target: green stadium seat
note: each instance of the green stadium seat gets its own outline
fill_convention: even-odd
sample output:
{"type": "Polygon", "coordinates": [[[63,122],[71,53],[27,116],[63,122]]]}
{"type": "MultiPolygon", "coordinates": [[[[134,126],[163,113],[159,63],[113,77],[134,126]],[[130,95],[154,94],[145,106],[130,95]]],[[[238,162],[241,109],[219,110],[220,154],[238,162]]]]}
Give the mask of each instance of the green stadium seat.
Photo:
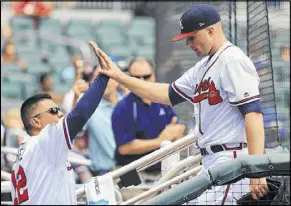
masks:
{"type": "Polygon", "coordinates": [[[64,46],[51,41],[46,40],[42,39],[44,40],[41,40],[40,46],[41,50],[42,50],[46,51],[50,53],[54,53],[55,51],[61,47],[66,47],[64,46]]]}
{"type": "Polygon", "coordinates": [[[25,51],[27,52],[22,51],[24,52],[19,52],[19,58],[24,61],[28,63],[28,65],[36,63],[40,63],[42,61],[41,57],[40,52],[34,51],[25,51]]]}
{"type": "Polygon", "coordinates": [[[103,28],[115,28],[119,30],[122,30],[123,29],[123,25],[121,21],[117,20],[103,20],[103,21],[96,25],[97,30],[98,29],[103,28]]]}
{"type": "Polygon", "coordinates": [[[69,91],[71,88],[72,90],[73,85],[70,83],[65,83],[67,84],[62,83],[58,82],[60,83],[53,82],[55,83],[54,86],[54,91],[58,93],[65,93],[69,91]]]}
{"type": "Polygon", "coordinates": [[[19,66],[17,64],[11,63],[7,64],[3,63],[1,65],[1,71],[10,72],[20,72],[21,70],[19,66]]]}
{"type": "Polygon", "coordinates": [[[155,20],[151,17],[137,17],[132,20],[129,26],[128,33],[129,36],[146,36],[150,35],[151,36],[155,36],[155,20]]]}
{"type": "Polygon", "coordinates": [[[51,33],[58,34],[62,34],[62,29],[61,24],[59,19],[49,18],[45,18],[47,19],[42,19],[40,25],[40,31],[53,32],[51,33]]]}
{"type": "Polygon", "coordinates": [[[1,96],[6,97],[14,98],[17,99],[22,100],[24,98],[21,90],[21,85],[19,84],[9,83],[1,82],[1,96]]]}
{"type": "Polygon", "coordinates": [[[41,73],[49,73],[50,71],[50,69],[47,65],[43,64],[32,64],[30,65],[29,65],[28,69],[28,73],[32,75],[33,75],[38,78],[41,73]]]}
{"type": "Polygon", "coordinates": [[[20,73],[13,73],[12,75],[12,72],[10,76],[8,76],[8,82],[12,84],[19,84],[23,85],[28,84],[35,81],[35,77],[33,75],[20,73]]]}
{"type": "Polygon", "coordinates": [[[131,28],[136,27],[141,27],[139,26],[150,28],[154,28],[155,26],[155,22],[154,18],[150,17],[136,17],[131,21],[130,26],[131,28]]]}
{"type": "Polygon", "coordinates": [[[94,42],[95,38],[91,33],[87,32],[84,32],[86,33],[78,33],[72,34],[68,34],[69,37],[76,40],[88,42],[92,40],[93,40],[94,42]]]}
{"type": "Polygon", "coordinates": [[[145,46],[141,48],[137,51],[137,55],[142,57],[152,59],[152,61],[155,57],[155,48],[152,46],[145,46]]]}
{"type": "Polygon", "coordinates": [[[11,20],[11,26],[14,33],[16,33],[27,30],[33,30],[34,28],[34,24],[32,19],[28,17],[18,16],[13,16],[11,20]]]}
{"type": "Polygon", "coordinates": [[[132,53],[131,52],[128,48],[128,46],[124,45],[126,46],[114,46],[108,47],[108,51],[109,55],[117,56],[119,60],[126,61],[130,58],[132,53]]]}
{"type": "Polygon", "coordinates": [[[68,23],[66,30],[67,35],[78,34],[83,33],[92,33],[93,29],[93,27],[90,20],[70,20],[68,23]]]}
{"type": "Polygon", "coordinates": [[[39,87],[36,87],[36,83],[29,83],[31,84],[26,84],[25,87],[25,95],[24,93],[25,98],[28,98],[36,94],[37,94],[37,88],[39,87]]]}
{"type": "Polygon", "coordinates": [[[117,32],[99,33],[99,30],[96,35],[97,42],[103,44],[104,46],[119,45],[123,45],[127,44],[127,40],[126,36],[124,36],[121,32],[117,32]]]}

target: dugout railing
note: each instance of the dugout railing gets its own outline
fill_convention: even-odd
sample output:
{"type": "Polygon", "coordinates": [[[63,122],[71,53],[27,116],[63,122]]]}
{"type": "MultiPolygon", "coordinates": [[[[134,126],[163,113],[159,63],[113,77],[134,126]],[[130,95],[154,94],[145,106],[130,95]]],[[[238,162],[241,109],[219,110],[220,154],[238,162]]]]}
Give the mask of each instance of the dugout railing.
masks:
{"type": "Polygon", "coordinates": [[[284,199],[278,201],[283,204],[289,204],[290,206],[290,190],[287,191],[288,186],[290,188],[290,156],[289,152],[284,154],[274,154],[252,155],[245,156],[224,163],[223,167],[220,165],[215,166],[197,176],[178,185],[143,203],[147,205],[178,205],[186,203],[198,197],[209,188],[234,183],[244,178],[254,178],[269,177],[288,176],[289,178],[289,182],[283,182],[286,186],[282,193],[289,193],[289,194],[279,194],[284,195],[284,199]]]}
{"type": "MultiPolygon", "coordinates": [[[[191,145],[197,141],[197,139],[193,134],[189,134],[183,138],[178,140],[167,146],[153,152],[131,163],[111,172],[104,175],[111,175],[113,179],[122,182],[123,186],[126,187],[133,185],[137,185],[141,183],[140,182],[136,184],[136,182],[131,182],[125,181],[126,177],[126,175],[142,171],[155,164],[161,161],[171,155],[186,149],[191,146],[191,145]]],[[[85,193],[85,184],[84,187],[82,187],[76,190],[77,197],[82,197],[85,193]]]]}

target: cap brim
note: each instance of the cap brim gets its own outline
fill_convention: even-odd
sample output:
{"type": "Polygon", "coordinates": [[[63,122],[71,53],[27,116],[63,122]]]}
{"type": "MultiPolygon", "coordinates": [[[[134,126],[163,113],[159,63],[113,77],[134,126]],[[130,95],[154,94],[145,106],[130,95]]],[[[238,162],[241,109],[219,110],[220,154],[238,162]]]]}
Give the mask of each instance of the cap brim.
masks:
{"type": "Polygon", "coordinates": [[[173,42],[174,41],[178,41],[188,37],[196,33],[198,30],[196,30],[191,32],[185,33],[181,33],[175,36],[171,41],[173,42]]]}

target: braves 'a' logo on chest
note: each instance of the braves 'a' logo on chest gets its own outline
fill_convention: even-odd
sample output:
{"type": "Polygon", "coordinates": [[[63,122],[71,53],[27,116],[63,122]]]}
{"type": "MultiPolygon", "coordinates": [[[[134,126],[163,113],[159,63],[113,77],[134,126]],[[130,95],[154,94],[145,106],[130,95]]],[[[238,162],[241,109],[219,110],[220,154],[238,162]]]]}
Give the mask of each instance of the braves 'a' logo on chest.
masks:
{"type": "Polygon", "coordinates": [[[208,78],[196,85],[196,86],[194,94],[194,98],[193,102],[196,103],[198,103],[207,98],[210,105],[214,105],[222,102],[223,100],[221,96],[220,95],[220,91],[216,89],[216,87],[214,81],[211,80],[211,77],[208,78]]]}

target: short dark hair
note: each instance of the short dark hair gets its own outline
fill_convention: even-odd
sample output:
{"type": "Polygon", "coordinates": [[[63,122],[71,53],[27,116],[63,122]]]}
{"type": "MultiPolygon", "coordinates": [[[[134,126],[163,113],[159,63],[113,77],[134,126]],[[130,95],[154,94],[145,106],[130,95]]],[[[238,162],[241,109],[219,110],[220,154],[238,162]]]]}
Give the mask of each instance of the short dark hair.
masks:
{"type": "Polygon", "coordinates": [[[39,82],[41,84],[43,84],[45,79],[49,76],[51,76],[51,74],[49,73],[43,73],[40,75],[39,82]]]}
{"type": "Polygon", "coordinates": [[[30,123],[30,119],[33,112],[39,102],[45,99],[52,99],[50,95],[49,94],[45,94],[41,93],[42,94],[37,94],[31,97],[30,97],[24,101],[21,107],[21,118],[25,128],[26,132],[30,135],[31,135],[31,131],[32,127],[30,123]]]}

